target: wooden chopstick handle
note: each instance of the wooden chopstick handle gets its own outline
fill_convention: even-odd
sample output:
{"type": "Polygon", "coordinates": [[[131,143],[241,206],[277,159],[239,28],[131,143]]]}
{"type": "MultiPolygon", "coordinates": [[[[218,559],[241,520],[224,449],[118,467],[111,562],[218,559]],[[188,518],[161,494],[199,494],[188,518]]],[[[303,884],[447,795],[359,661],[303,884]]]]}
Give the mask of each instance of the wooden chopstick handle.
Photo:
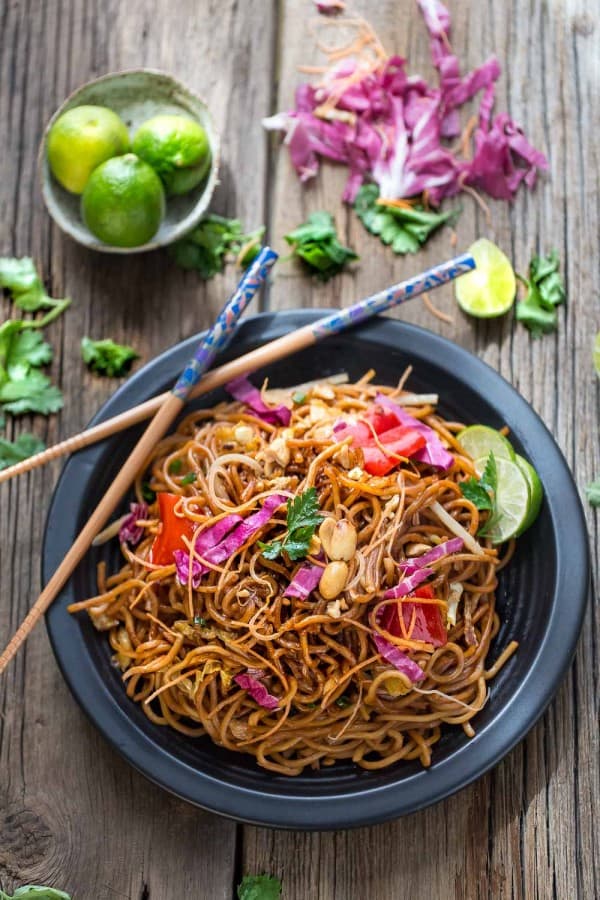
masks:
{"type": "Polygon", "coordinates": [[[138,472],[142,468],[157,442],[161,439],[182,407],[181,400],[170,394],[149,425],[71,547],[58,568],[46,585],[0,657],[0,674],[4,671],[33,628],[49,607],[89,548],[94,537],[104,526],[118,504],[133,482],[138,472]]]}

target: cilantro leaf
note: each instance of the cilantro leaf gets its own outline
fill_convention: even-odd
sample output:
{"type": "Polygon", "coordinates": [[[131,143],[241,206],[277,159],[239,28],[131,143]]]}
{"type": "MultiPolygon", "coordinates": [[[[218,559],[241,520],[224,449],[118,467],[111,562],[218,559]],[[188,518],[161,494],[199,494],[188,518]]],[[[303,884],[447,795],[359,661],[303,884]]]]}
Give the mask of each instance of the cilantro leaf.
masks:
{"type": "Polygon", "coordinates": [[[391,246],[394,252],[398,254],[414,253],[428,240],[432,233],[446,223],[453,223],[460,213],[460,209],[450,210],[444,213],[437,213],[424,209],[420,206],[400,207],[379,201],[379,187],[374,184],[364,184],[359,190],[354,203],[354,209],[367,230],[380,238],[383,243],[391,246]]]}
{"type": "Polygon", "coordinates": [[[13,465],[45,449],[45,445],[43,441],[31,434],[27,433],[21,433],[13,443],[4,439],[0,439],[0,470],[13,465]]]}
{"type": "Polygon", "coordinates": [[[318,211],[310,215],[307,221],[291,232],[285,235],[285,239],[293,251],[320,280],[325,281],[337,274],[342,270],[347,262],[359,259],[358,255],[351,249],[341,244],[338,238],[333,217],[328,212],[318,211]]]}
{"type": "Polygon", "coordinates": [[[47,294],[42,281],[38,274],[33,260],[29,257],[17,258],[0,257],[0,287],[4,288],[9,291],[16,306],[24,311],[33,312],[43,309],[50,309],[54,312],[43,318],[44,324],[61,313],[69,304],[71,300],[63,299],[53,299],[47,294]]]}
{"type": "Polygon", "coordinates": [[[497,468],[494,453],[490,452],[483,472],[479,480],[472,477],[463,482],[459,486],[462,494],[475,505],[478,510],[488,510],[490,514],[487,520],[477,533],[483,537],[496,523],[499,515],[496,505],[497,481],[497,468]]]}
{"type": "Polygon", "coordinates": [[[527,293],[525,299],[517,304],[516,311],[516,318],[524,324],[531,332],[534,337],[554,331],[558,323],[556,307],[564,301],[566,296],[564,285],[559,272],[559,262],[557,250],[553,250],[548,256],[534,256],[531,260],[529,266],[529,279],[519,276],[520,281],[527,287],[527,293]]]}
{"type": "Polygon", "coordinates": [[[34,369],[24,377],[17,380],[7,380],[0,385],[0,402],[3,406],[3,410],[14,415],[20,415],[27,412],[40,413],[46,415],[60,410],[63,405],[63,396],[60,390],[50,383],[50,379],[39,371],[34,369]]]}
{"type": "Polygon", "coordinates": [[[2,363],[5,368],[10,379],[15,380],[25,377],[32,367],[38,367],[49,364],[52,360],[52,349],[48,343],[44,341],[40,333],[31,329],[25,329],[14,333],[13,337],[6,347],[6,356],[2,363]]]}
{"type": "Polygon", "coordinates": [[[600,478],[585,487],[586,492],[588,501],[593,507],[600,507],[600,478]]]}
{"type": "Polygon", "coordinates": [[[132,362],[140,356],[132,347],[120,344],[108,339],[94,341],[88,337],[84,337],[81,342],[81,351],[83,360],[93,372],[110,377],[120,377],[130,369],[132,362]]]}
{"type": "Polygon", "coordinates": [[[319,510],[318,497],[315,487],[311,487],[306,491],[287,501],[287,531],[284,537],[267,544],[259,543],[263,556],[268,559],[275,560],[284,550],[292,560],[297,560],[307,556],[311,539],[316,529],[320,524],[323,517],[319,510]]]}
{"type": "Polygon", "coordinates": [[[264,874],[262,875],[246,875],[237,887],[237,894],[238,900],[280,900],[281,896],[281,883],[279,879],[275,877],[264,874]]]}
{"type": "Polygon", "coordinates": [[[209,213],[199,225],[169,248],[169,253],[176,263],[186,270],[197,270],[205,281],[224,270],[227,255],[238,254],[238,265],[245,267],[250,263],[260,249],[260,243],[265,231],[264,226],[245,235],[240,221],[209,213]]]}
{"type": "Polygon", "coordinates": [[[17,889],[12,896],[0,890],[0,900],[71,900],[70,895],[60,890],[51,887],[41,886],[26,885],[17,889]]]}

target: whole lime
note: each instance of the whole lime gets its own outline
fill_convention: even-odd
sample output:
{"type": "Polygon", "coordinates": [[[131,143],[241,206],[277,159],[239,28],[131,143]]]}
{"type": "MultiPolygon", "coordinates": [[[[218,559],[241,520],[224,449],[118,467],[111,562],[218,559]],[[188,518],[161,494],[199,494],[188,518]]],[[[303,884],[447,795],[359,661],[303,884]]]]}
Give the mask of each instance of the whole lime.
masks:
{"type": "Polygon", "coordinates": [[[134,135],[132,146],[133,151],[155,169],[163,180],[168,194],[184,194],[196,187],[207,174],[211,159],[210,147],[205,129],[196,121],[185,116],[164,114],[155,116],[142,124],[134,135]]]}
{"type": "Polygon", "coordinates": [[[115,157],[99,165],[91,175],[82,196],[82,215],[85,223],[92,233],[105,243],[119,247],[135,247],[146,243],[153,237],[160,225],[165,209],[165,200],[163,186],[155,171],[146,163],[130,152],[123,156],[115,157]]]}
{"type": "Polygon", "coordinates": [[[83,105],[69,110],[60,116],[51,127],[47,140],[47,156],[49,165],[53,175],[64,188],[74,194],[82,194],[91,173],[98,165],[112,157],[124,154],[129,148],[129,135],[125,124],[115,112],[103,106],[83,105]]]}

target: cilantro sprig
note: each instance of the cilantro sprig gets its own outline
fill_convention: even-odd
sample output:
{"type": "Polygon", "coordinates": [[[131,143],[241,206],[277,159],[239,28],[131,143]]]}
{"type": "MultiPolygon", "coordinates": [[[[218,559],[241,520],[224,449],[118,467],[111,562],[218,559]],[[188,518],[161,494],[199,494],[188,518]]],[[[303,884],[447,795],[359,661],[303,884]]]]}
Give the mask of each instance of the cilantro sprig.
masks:
{"type": "Polygon", "coordinates": [[[330,213],[323,211],[318,211],[311,214],[307,221],[291,232],[285,235],[285,240],[292,248],[293,254],[299,257],[314,275],[322,281],[326,281],[341,271],[348,262],[360,259],[351,248],[343,246],[338,238],[334,220],[330,213]]]}
{"type": "Polygon", "coordinates": [[[460,209],[455,209],[442,213],[428,211],[417,205],[408,208],[392,206],[379,201],[379,187],[374,184],[365,184],[359,190],[354,203],[354,209],[367,231],[379,237],[384,244],[390,245],[396,254],[416,253],[436,230],[446,223],[453,223],[460,213],[460,209]]]}
{"type": "Polygon", "coordinates": [[[110,339],[93,340],[88,337],[84,337],[81,342],[81,351],[83,360],[90,369],[98,374],[110,377],[118,377],[123,375],[130,369],[132,362],[140,356],[132,347],[117,343],[110,339]]]}
{"type": "Polygon", "coordinates": [[[246,875],[237,887],[237,894],[238,900],[280,900],[281,896],[281,881],[276,877],[263,874],[261,875],[246,875]]]}
{"type": "Polygon", "coordinates": [[[529,279],[517,274],[518,279],[527,287],[527,293],[525,299],[517,303],[516,310],[516,318],[524,324],[531,332],[534,338],[553,331],[557,328],[558,319],[557,307],[565,300],[566,294],[562,278],[559,272],[559,262],[557,250],[553,250],[548,256],[533,256],[529,266],[529,279]]]}
{"type": "Polygon", "coordinates": [[[308,555],[310,541],[316,529],[321,523],[323,516],[319,511],[318,498],[315,487],[311,487],[306,491],[287,501],[287,530],[283,538],[268,543],[258,542],[263,555],[266,559],[273,560],[284,552],[288,555],[291,560],[298,560],[308,555]]]}
{"type": "Polygon", "coordinates": [[[185,269],[198,271],[205,281],[223,271],[227,257],[231,255],[237,256],[237,263],[242,268],[246,268],[259,252],[265,230],[264,226],[245,234],[241,222],[236,219],[231,219],[215,214],[208,214],[199,225],[169,248],[170,254],[176,263],[185,269]]]}
{"type": "Polygon", "coordinates": [[[600,479],[592,482],[585,487],[587,498],[591,506],[596,507],[600,507],[600,479]]]}
{"type": "Polygon", "coordinates": [[[64,405],[61,391],[51,383],[49,378],[39,371],[40,367],[49,364],[52,359],[52,351],[50,345],[44,341],[39,333],[30,329],[28,322],[14,319],[4,322],[0,327],[0,411],[18,415],[29,412],[47,414],[58,411],[64,405]]]}
{"type": "Polygon", "coordinates": [[[471,477],[459,485],[462,495],[473,503],[479,511],[490,511],[487,521],[479,530],[478,535],[485,536],[495,527],[500,514],[496,506],[497,484],[497,467],[494,453],[490,452],[483,472],[480,479],[471,477]]]}
{"type": "Polygon", "coordinates": [[[18,308],[27,312],[36,312],[42,310],[49,310],[48,314],[37,320],[33,320],[27,323],[28,327],[35,328],[42,328],[61,314],[70,305],[71,300],[67,298],[59,299],[51,298],[47,293],[32,259],[28,257],[18,258],[0,257],[0,286],[10,292],[13,301],[18,308]]]}
{"type": "Polygon", "coordinates": [[[0,470],[6,468],[24,460],[29,457],[45,449],[45,445],[43,441],[32,434],[26,433],[22,433],[12,442],[4,439],[0,439],[0,470]]]}

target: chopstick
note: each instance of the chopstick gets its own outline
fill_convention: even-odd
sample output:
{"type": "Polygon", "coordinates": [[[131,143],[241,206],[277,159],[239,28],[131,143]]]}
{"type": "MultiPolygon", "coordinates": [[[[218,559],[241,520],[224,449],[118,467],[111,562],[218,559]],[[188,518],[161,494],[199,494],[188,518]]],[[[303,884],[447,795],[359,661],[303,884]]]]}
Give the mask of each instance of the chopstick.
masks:
{"type": "Polygon", "coordinates": [[[221,349],[228,344],[240,316],[251,300],[277,258],[277,253],[265,246],[243,276],[235,292],[222,309],[213,327],[200,342],[195,353],[171,391],[167,393],[152,420],[138,441],[107,491],[79,534],[56,571],[52,576],[0,657],[0,674],[4,671],[35,625],[51,604],[89,548],[94,537],[103,527],[119,502],[131,485],[157,442],[161,439],[183,407],[191,391],[221,349]]]}
{"type": "MultiPolygon", "coordinates": [[[[459,276],[476,267],[472,257],[465,254],[432,269],[425,273],[362,301],[347,309],[339,311],[293,333],[264,345],[256,350],[207,373],[191,392],[188,399],[193,399],[221,386],[236,377],[268,364],[307,347],[331,333],[337,333],[352,325],[419,295],[459,276]]],[[[165,392],[58,443],[0,472],[0,483],[30,471],[66,454],[75,452],[139,423],[153,416],[169,396],[169,392],[165,392]]]]}

